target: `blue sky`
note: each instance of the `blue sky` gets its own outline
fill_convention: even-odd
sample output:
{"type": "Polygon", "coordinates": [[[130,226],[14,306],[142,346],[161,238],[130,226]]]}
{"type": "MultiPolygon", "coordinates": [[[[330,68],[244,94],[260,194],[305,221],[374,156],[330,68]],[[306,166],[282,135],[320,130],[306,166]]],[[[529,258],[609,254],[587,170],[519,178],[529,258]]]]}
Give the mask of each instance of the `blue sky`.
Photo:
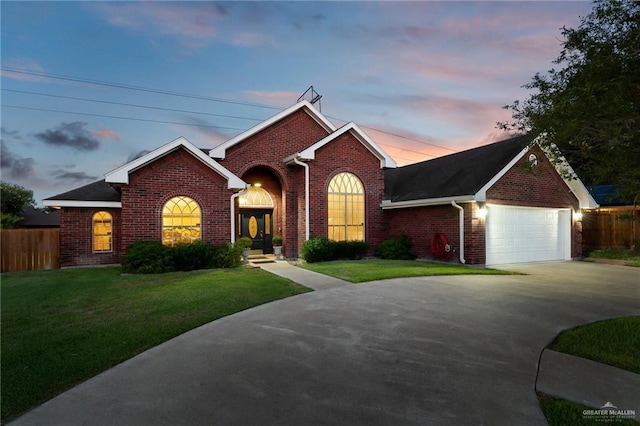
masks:
{"type": "Polygon", "coordinates": [[[102,178],[104,174],[141,152],[152,150],[181,136],[204,148],[219,144],[294,103],[311,84],[322,95],[321,110],[337,125],[353,120],[401,165],[429,159],[508,137],[494,126],[511,115],[501,107],[528,95],[522,87],[538,72],[546,71],[560,51],[562,26],[575,27],[591,9],[590,2],[443,1],[389,2],[2,2],[1,70],[2,180],[32,189],[37,201],[102,178]]]}

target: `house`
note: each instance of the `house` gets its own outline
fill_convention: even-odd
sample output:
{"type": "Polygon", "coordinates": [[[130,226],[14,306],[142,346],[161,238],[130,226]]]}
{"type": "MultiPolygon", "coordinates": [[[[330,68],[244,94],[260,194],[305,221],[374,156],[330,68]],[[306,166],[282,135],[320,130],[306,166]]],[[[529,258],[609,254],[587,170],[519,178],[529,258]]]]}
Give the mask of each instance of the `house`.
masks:
{"type": "Polygon", "coordinates": [[[60,221],[60,210],[52,210],[50,211],[37,209],[29,205],[23,207],[21,213],[22,218],[16,225],[17,228],[58,228],[60,221]]]}
{"type": "Polygon", "coordinates": [[[530,139],[518,138],[397,169],[395,162],[353,121],[338,128],[308,102],[303,100],[211,150],[201,149],[181,137],[106,174],[105,179],[44,200],[45,205],[61,208],[61,261],[63,266],[118,263],[127,246],[137,240],[156,240],[173,245],[198,239],[215,244],[231,242],[244,235],[252,239],[254,249],[271,253],[273,235],[283,235],[285,257],[296,258],[305,241],[315,235],[337,240],[365,240],[373,251],[383,240],[403,232],[413,238],[420,257],[441,257],[475,264],[546,260],[549,256],[533,255],[555,243],[555,260],[580,256],[579,210],[595,205],[580,181],[565,181],[538,147],[529,148],[530,139]],[[501,252],[497,247],[510,247],[511,254],[501,252]],[[522,222],[530,223],[525,234],[522,222]]]}

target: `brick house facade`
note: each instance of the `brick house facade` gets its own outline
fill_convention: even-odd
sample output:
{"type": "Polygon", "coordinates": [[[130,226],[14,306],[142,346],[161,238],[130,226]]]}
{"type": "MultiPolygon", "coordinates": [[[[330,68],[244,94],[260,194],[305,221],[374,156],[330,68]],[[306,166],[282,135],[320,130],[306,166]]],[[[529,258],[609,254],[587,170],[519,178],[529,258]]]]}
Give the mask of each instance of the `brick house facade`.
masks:
{"type": "Polygon", "coordinates": [[[118,263],[127,246],[137,240],[166,240],[167,236],[179,233],[213,244],[232,242],[241,236],[251,236],[257,249],[270,253],[273,234],[284,238],[284,255],[289,258],[297,257],[304,242],[312,236],[353,235],[368,242],[371,253],[384,239],[405,233],[413,239],[417,255],[422,258],[434,257],[430,244],[435,234],[446,236],[447,251],[437,258],[474,264],[487,263],[487,228],[493,211],[503,214],[498,206],[529,207],[564,218],[567,211],[572,215],[570,237],[572,258],[580,255],[580,223],[575,213],[593,203],[582,184],[564,180],[538,147],[528,148],[531,141],[517,138],[418,164],[397,168],[394,161],[353,122],[337,128],[308,102],[302,101],[211,150],[199,149],[182,137],[106,174],[104,180],[44,200],[44,205],[61,207],[61,265],[70,266],[118,263]],[[177,199],[182,200],[180,209],[191,208],[194,219],[190,226],[176,227],[167,206],[177,199]],[[357,188],[335,192],[339,184],[357,188]],[[105,216],[111,221],[106,225],[95,218],[105,216]],[[540,160],[531,168],[530,154],[540,160]],[[482,218],[479,212],[489,209],[489,215],[482,218]],[[107,249],[95,242],[108,241],[107,249]]]}

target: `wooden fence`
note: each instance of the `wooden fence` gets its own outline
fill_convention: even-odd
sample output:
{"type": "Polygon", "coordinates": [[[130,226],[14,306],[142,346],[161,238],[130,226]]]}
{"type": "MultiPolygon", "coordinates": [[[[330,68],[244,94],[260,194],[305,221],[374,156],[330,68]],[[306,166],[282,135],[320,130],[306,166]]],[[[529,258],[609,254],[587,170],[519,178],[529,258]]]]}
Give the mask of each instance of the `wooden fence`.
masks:
{"type": "Polygon", "coordinates": [[[60,230],[56,228],[41,228],[39,229],[3,229],[0,234],[1,242],[1,272],[5,272],[29,270],[37,270],[59,268],[60,264],[59,240],[60,230]]]}
{"type": "Polygon", "coordinates": [[[630,206],[626,206],[589,211],[584,213],[582,223],[583,228],[582,232],[583,246],[586,250],[593,249],[619,248],[626,249],[630,249],[634,244],[636,248],[640,247],[640,206],[636,206],[635,209],[630,206]]]}

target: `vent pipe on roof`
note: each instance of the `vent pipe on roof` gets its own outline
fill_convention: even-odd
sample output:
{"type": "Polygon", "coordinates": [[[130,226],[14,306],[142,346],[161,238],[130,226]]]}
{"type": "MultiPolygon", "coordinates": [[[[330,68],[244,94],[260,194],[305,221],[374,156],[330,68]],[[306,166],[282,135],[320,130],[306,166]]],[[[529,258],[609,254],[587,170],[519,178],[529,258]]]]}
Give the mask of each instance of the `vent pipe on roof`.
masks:
{"type": "Polygon", "coordinates": [[[461,263],[463,264],[467,263],[464,257],[464,209],[454,201],[452,199],[451,205],[459,210],[459,233],[460,243],[459,258],[461,263]]]}

